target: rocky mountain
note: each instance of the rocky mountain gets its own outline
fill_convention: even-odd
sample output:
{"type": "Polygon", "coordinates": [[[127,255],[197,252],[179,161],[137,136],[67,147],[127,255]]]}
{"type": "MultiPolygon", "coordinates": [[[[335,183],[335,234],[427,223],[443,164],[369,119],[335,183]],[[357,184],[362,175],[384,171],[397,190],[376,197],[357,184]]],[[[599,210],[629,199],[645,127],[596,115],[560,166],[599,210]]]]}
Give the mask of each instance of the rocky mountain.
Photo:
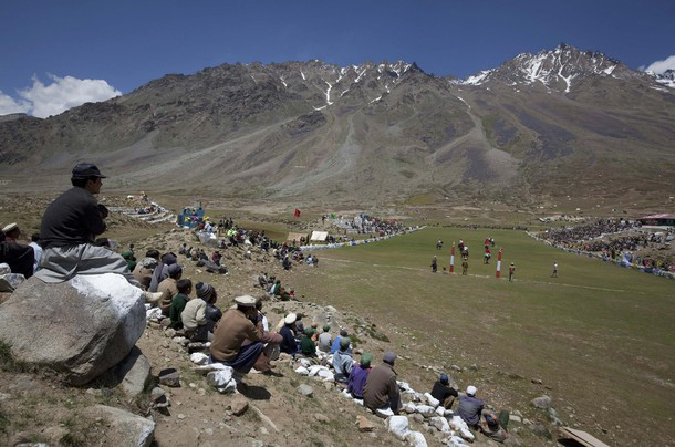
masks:
{"type": "Polygon", "coordinates": [[[23,117],[0,123],[0,174],[13,179],[10,188],[41,188],[62,180],[74,161],[93,160],[109,172],[108,187],[189,193],[198,190],[211,194],[313,201],[382,202],[422,195],[433,199],[487,197],[520,203],[558,196],[628,197],[673,190],[675,165],[672,122],[675,106],[672,72],[660,76],[632,70],[602,53],[582,51],[563,44],[556,49],[535,54],[523,53],[495,68],[461,80],[427,74],[414,63],[367,63],[342,67],[318,61],[271,64],[225,64],[190,75],[170,74],[107,102],[84,105],[47,119],[23,117]]]}

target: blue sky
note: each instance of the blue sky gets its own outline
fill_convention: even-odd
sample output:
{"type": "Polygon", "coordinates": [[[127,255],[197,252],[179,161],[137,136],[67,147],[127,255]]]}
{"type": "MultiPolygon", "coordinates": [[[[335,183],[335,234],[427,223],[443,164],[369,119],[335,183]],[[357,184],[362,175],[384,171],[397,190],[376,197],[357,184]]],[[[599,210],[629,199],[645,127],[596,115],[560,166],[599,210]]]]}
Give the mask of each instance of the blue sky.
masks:
{"type": "Polygon", "coordinates": [[[0,25],[0,114],[9,112],[1,105],[11,100],[34,113],[40,101],[70,101],[70,107],[90,94],[112,95],[127,92],[167,73],[190,73],[222,63],[275,62],[316,59],[343,65],[366,61],[397,60],[415,61],[425,71],[440,75],[453,74],[461,77],[494,67],[520,53],[551,49],[563,41],[583,49],[599,50],[635,68],[674,56],[675,0],[654,0],[641,6],[637,1],[571,0],[559,2],[521,0],[467,1],[402,1],[395,0],[287,1],[279,0],[217,1],[127,0],[111,1],[61,1],[3,0],[0,25]],[[100,80],[104,83],[83,85],[81,80],[100,80]]]}

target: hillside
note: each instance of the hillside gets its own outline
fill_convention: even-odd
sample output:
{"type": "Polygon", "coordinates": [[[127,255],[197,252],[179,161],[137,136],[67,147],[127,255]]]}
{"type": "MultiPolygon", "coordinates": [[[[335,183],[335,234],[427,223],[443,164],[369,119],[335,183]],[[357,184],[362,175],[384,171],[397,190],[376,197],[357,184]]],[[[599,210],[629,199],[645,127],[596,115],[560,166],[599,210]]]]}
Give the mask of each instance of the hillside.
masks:
{"type": "Polygon", "coordinates": [[[583,52],[564,44],[555,49],[534,54],[523,53],[495,68],[461,80],[427,74],[414,63],[370,63],[341,67],[317,61],[274,64],[225,64],[190,75],[170,74],[106,102],[85,104],[51,118],[20,117],[0,123],[0,176],[12,180],[7,189],[40,189],[64,182],[74,162],[85,159],[95,162],[108,174],[107,187],[129,190],[141,189],[182,194],[197,189],[212,195],[280,199],[300,197],[309,202],[357,200],[382,203],[423,195],[436,199],[491,198],[514,204],[535,204],[546,199],[598,196],[617,201],[673,190],[675,170],[672,121],[675,114],[672,74],[655,75],[634,71],[600,52],[583,52]]]}

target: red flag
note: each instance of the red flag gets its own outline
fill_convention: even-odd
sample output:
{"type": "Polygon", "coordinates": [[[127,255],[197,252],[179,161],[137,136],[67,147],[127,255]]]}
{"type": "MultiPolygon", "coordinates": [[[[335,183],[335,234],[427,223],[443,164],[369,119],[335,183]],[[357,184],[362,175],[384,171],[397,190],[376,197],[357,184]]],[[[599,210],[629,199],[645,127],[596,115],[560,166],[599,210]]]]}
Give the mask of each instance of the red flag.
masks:
{"type": "Polygon", "coordinates": [[[295,218],[299,218],[301,214],[301,211],[300,210],[296,208],[294,211],[294,216],[295,218]]]}

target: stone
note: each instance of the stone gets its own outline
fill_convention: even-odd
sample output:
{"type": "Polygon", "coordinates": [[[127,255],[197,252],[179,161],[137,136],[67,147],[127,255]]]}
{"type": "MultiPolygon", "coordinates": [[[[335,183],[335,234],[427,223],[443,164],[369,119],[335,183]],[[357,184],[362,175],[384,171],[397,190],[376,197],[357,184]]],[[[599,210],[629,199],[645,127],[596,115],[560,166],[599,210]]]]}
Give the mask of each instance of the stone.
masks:
{"type": "Polygon", "coordinates": [[[425,438],[423,434],[418,431],[411,430],[405,435],[405,440],[409,446],[414,447],[427,447],[427,443],[425,438]]]}
{"type": "Polygon", "coordinates": [[[436,407],[440,404],[439,400],[434,397],[429,393],[425,393],[424,395],[429,405],[435,408],[436,407]]]}
{"type": "Polygon", "coordinates": [[[163,370],[159,372],[158,376],[158,380],[159,384],[168,386],[173,387],[180,387],[180,379],[179,374],[175,368],[170,367],[163,370]]]}
{"type": "Polygon", "coordinates": [[[385,419],[389,417],[394,416],[394,412],[390,408],[386,407],[388,408],[380,408],[375,410],[375,415],[379,417],[385,418],[385,419]]]}
{"type": "Polygon", "coordinates": [[[309,370],[303,366],[299,366],[295,371],[297,374],[305,376],[309,375],[309,370]]]}
{"type": "Polygon", "coordinates": [[[328,382],[324,381],[324,388],[329,391],[333,390],[334,386],[335,385],[331,382],[328,382]]]}
{"type": "Polygon", "coordinates": [[[415,405],[411,402],[407,402],[403,407],[403,410],[408,414],[412,414],[416,413],[417,409],[415,405]]]}
{"type": "Polygon", "coordinates": [[[459,432],[461,438],[471,441],[475,440],[475,436],[471,432],[467,424],[461,417],[457,416],[453,416],[452,418],[448,418],[449,427],[459,432]]]}
{"type": "Polygon", "coordinates": [[[544,409],[547,409],[551,407],[552,403],[551,397],[547,395],[542,395],[542,396],[535,398],[531,400],[531,404],[536,407],[544,409]]]}
{"type": "Polygon", "coordinates": [[[414,414],[412,417],[415,422],[419,424],[420,424],[424,423],[425,419],[421,414],[414,414]]]}
{"type": "Polygon", "coordinates": [[[313,365],[309,367],[309,377],[313,376],[318,375],[319,372],[324,371],[328,371],[328,367],[321,365],[313,365]]]}
{"type": "Polygon", "coordinates": [[[26,364],[46,367],[62,374],[69,383],[79,386],[87,383],[121,361],[127,356],[143,333],[146,328],[144,298],[142,291],[128,283],[122,275],[111,273],[79,275],[67,282],[47,284],[34,277],[22,283],[7,302],[2,304],[0,315],[0,340],[10,345],[15,359],[26,364]]]}
{"type": "Polygon", "coordinates": [[[42,434],[51,444],[56,446],[61,445],[59,441],[71,432],[67,428],[60,426],[53,426],[47,428],[42,431],[42,434]]]}
{"type": "Polygon", "coordinates": [[[450,369],[456,372],[461,372],[462,370],[460,366],[454,364],[450,366],[450,369]]]}
{"type": "Polygon", "coordinates": [[[326,424],[329,422],[329,418],[327,416],[320,414],[314,414],[314,418],[319,422],[325,424],[326,424]]]}
{"type": "Polygon", "coordinates": [[[313,389],[310,385],[302,384],[297,388],[298,392],[304,396],[309,397],[313,396],[313,389]]]}
{"type": "Polygon", "coordinates": [[[408,428],[408,424],[409,424],[407,416],[392,416],[387,419],[387,425],[388,431],[398,438],[404,440],[409,431],[408,428]]]}
{"type": "Polygon", "coordinates": [[[154,387],[151,393],[151,397],[153,404],[154,408],[165,408],[169,406],[169,399],[166,393],[162,388],[158,387],[154,387]]]}
{"type": "Polygon", "coordinates": [[[509,417],[509,419],[511,422],[520,423],[522,422],[522,418],[520,416],[512,414],[510,414],[509,417]]]}
{"type": "Polygon", "coordinates": [[[470,371],[474,371],[475,372],[479,370],[479,368],[477,364],[473,364],[468,367],[468,368],[470,371]]]}
{"type": "Polygon", "coordinates": [[[436,414],[441,417],[445,416],[446,408],[442,406],[438,406],[435,411],[436,414]]]}
{"type": "Polygon", "coordinates": [[[356,424],[358,427],[359,431],[364,432],[369,432],[373,431],[375,427],[373,423],[368,420],[365,416],[361,415],[360,415],[356,417],[356,424]]]}
{"type": "Polygon", "coordinates": [[[107,372],[111,376],[115,383],[121,383],[122,388],[127,396],[131,397],[135,397],[143,393],[151,378],[151,367],[147,358],[138,347],[134,347],[124,360],[107,372]]]}
{"type": "Polygon", "coordinates": [[[512,435],[511,434],[508,438],[503,441],[504,446],[505,445],[509,445],[520,446],[522,445],[522,443],[519,438],[516,437],[512,435]]]}
{"type": "Polygon", "coordinates": [[[249,401],[244,397],[239,395],[231,399],[229,406],[231,411],[233,415],[237,416],[241,416],[248,410],[249,406],[249,401]]]}
{"type": "Polygon", "coordinates": [[[198,365],[205,365],[209,363],[209,355],[199,352],[195,352],[190,355],[189,358],[190,361],[198,365]]]}
{"type": "Polygon", "coordinates": [[[421,414],[422,415],[426,418],[431,417],[435,414],[435,408],[428,405],[417,405],[416,407],[417,413],[421,414]]]}
{"type": "Polygon", "coordinates": [[[450,427],[448,422],[446,418],[438,416],[436,416],[429,419],[429,423],[435,427],[440,431],[444,432],[448,432],[450,431],[450,427]]]}
{"type": "Polygon", "coordinates": [[[176,336],[176,330],[172,328],[167,328],[165,331],[165,335],[170,338],[172,338],[176,336]]]}
{"type": "Polygon", "coordinates": [[[542,379],[538,378],[531,378],[531,383],[536,384],[541,384],[543,383],[542,379]]]}
{"type": "Polygon", "coordinates": [[[327,382],[335,382],[334,375],[331,371],[323,370],[318,372],[318,376],[322,378],[322,381],[327,382]]]}
{"type": "Polygon", "coordinates": [[[122,446],[145,447],[149,446],[153,441],[154,437],[155,423],[150,419],[135,415],[125,410],[117,408],[101,405],[94,405],[96,406],[86,408],[85,412],[92,416],[102,417],[107,421],[106,440],[110,445],[122,446]]]}
{"type": "Polygon", "coordinates": [[[208,384],[217,388],[226,387],[233,379],[233,375],[234,371],[232,367],[224,365],[227,368],[220,369],[217,371],[209,372],[206,378],[208,384]]]}

